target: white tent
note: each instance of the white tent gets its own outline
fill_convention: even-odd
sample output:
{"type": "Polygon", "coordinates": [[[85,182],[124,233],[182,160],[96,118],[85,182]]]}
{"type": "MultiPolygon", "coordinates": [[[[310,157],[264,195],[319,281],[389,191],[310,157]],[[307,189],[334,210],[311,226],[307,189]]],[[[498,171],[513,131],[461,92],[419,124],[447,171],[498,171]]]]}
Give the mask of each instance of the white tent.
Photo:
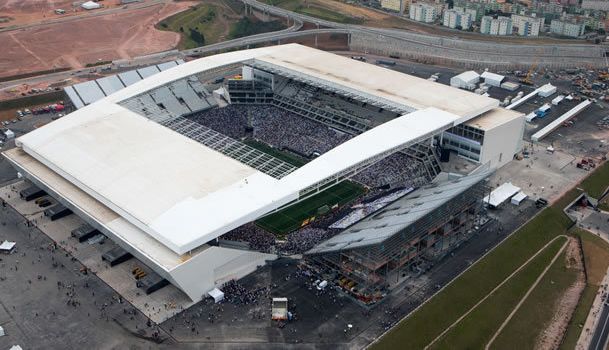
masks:
{"type": "Polygon", "coordinates": [[[515,205],[520,205],[521,202],[528,197],[528,196],[521,191],[521,192],[518,193],[511,198],[511,203],[515,205]]]}
{"type": "Polygon", "coordinates": [[[549,83],[547,84],[546,84],[537,89],[540,96],[543,97],[548,97],[553,94],[556,93],[557,89],[555,85],[554,87],[553,85],[549,83]]]}
{"type": "Polygon", "coordinates": [[[467,71],[455,76],[450,79],[450,86],[460,88],[469,89],[473,89],[478,82],[480,78],[479,74],[474,71],[467,71]]]}
{"type": "Polygon", "coordinates": [[[10,242],[6,240],[0,244],[0,252],[8,252],[10,253],[15,246],[17,244],[14,242],[10,242]]]}
{"type": "Polygon", "coordinates": [[[215,288],[208,292],[208,295],[213,298],[215,303],[218,303],[224,299],[224,293],[219,289],[217,288],[215,288]]]}
{"type": "Polygon", "coordinates": [[[4,133],[7,139],[13,139],[15,136],[14,132],[12,130],[8,129],[4,131],[4,133]]]}
{"type": "Polygon", "coordinates": [[[494,190],[487,196],[482,200],[486,203],[492,208],[496,208],[510,198],[520,191],[520,188],[515,186],[508,182],[503,184],[494,190]]]}
{"type": "Polygon", "coordinates": [[[490,72],[486,71],[482,73],[480,77],[483,78],[485,83],[491,86],[499,87],[502,83],[505,78],[505,76],[490,72]]]}
{"type": "Polygon", "coordinates": [[[88,1],[82,4],[81,3],[81,7],[87,10],[90,10],[97,9],[101,8],[101,5],[95,2],[91,1],[88,1]]]}

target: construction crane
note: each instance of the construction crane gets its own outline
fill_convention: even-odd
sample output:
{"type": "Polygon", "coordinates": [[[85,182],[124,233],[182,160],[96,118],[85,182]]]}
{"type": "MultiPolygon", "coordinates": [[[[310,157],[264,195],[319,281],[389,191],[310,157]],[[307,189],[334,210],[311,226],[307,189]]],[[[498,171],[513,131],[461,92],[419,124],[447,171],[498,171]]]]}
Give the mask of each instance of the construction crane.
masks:
{"type": "Polygon", "coordinates": [[[537,61],[535,61],[531,66],[525,78],[521,79],[520,78],[520,83],[527,85],[533,85],[532,76],[536,67],[537,67],[537,61]]]}

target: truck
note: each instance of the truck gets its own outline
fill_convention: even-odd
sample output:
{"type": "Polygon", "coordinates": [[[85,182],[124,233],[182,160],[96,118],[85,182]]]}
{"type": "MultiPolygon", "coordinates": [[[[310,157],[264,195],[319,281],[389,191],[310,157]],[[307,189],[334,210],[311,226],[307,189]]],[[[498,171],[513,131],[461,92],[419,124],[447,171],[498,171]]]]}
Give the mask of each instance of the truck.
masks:
{"type": "Polygon", "coordinates": [[[551,106],[549,104],[545,104],[539,108],[535,113],[538,116],[536,117],[542,118],[546,116],[549,112],[551,110],[551,106]]]}
{"type": "Polygon", "coordinates": [[[551,101],[552,105],[556,106],[560,104],[565,98],[565,96],[564,95],[560,95],[558,96],[551,101]]]}

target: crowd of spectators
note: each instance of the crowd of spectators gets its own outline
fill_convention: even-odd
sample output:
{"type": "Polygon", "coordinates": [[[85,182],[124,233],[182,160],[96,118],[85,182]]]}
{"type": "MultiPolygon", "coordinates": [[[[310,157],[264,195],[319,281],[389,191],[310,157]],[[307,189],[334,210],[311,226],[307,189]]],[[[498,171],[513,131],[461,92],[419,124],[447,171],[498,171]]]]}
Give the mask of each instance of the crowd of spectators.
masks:
{"type": "Polygon", "coordinates": [[[356,204],[351,207],[353,210],[341,218],[330,225],[329,228],[340,229],[346,228],[381,209],[401,197],[411,192],[414,188],[403,188],[393,192],[369,202],[356,204]]]}
{"type": "Polygon", "coordinates": [[[190,115],[188,118],[234,139],[240,139],[249,136],[280,149],[287,149],[306,157],[310,156],[315,152],[322,154],[351,138],[352,136],[332,129],[325,125],[280,108],[275,106],[267,105],[232,105],[222,108],[215,108],[190,115]],[[248,126],[251,126],[252,133],[248,135],[248,126]]]}
{"type": "Polygon", "coordinates": [[[222,236],[222,238],[227,240],[245,242],[249,243],[249,248],[261,252],[270,253],[275,245],[275,236],[269,232],[257,226],[255,223],[251,222],[235,229],[222,236]]]}
{"type": "Polygon", "coordinates": [[[188,118],[198,123],[208,127],[218,132],[237,140],[245,137],[248,123],[248,110],[255,106],[249,106],[229,104],[228,106],[221,108],[214,108],[195,113],[188,116],[188,118]]]}
{"type": "Polygon", "coordinates": [[[403,153],[397,152],[374,164],[355,175],[352,179],[373,188],[388,185],[396,185],[418,187],[428,182],[426,170],[418,161],[415,161],[403,153]]]}
{"type": "Polygon", "coordinates": [[[332,129],[321,123],[300,116],[277,107],[269,106],[260,106],[259,110],[260,112],[253,120],[253,137],[266,143],[274,146],[280,149],[288,149],[298,154],[308,157],[315,152],[322,154],[332,149],[351,138],[353,136],[332,129]]]}
{"type": "Polygon", "coordinates": [[[279,244],[279,249],[286,254],[300,254],[305,252],[312,248],[319,243],[329,237],[329,231],[321,228],[305,227],[287,235],[287,240],[283,243],[279,244]]]}
{"type": "Polygon", "coordinates": [[[240,283],[234,280],[230,280],[230,281],[224,284],[221,289],[224,294],[224,299],[230,303],[237,305],[247,305],[256,303],[264,298],[268,300],[270,298],[269,289],[268,287],[262,287],[253,289],[247,288],[240,283]]]}

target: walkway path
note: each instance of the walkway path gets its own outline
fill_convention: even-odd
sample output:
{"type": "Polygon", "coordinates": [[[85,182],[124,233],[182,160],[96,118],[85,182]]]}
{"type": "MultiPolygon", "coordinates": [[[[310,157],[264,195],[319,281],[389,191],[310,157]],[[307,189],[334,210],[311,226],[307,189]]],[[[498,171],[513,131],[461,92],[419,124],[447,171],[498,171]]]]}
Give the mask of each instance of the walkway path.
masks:
{"type": "MultiPolygon", "coordinates": [[[[424,349],[428,349],[435,343],[443,337],[481,304],[504,285],[506,283],[519,272],[523,269],[535,258],[542,252],[551,244],[555,241],[560,238],[567,238],[567,235],[559,235],[554,238],[547,243],[542,247],[533,255],[499,284],[481,299],[465,313],[454,322],[428,344],[424,349]]],[[[561,248],[558,254],[565,248],[568,243],[568,238],[561,248]]],[[[548,266],[550,266],[553,262],[556,256],[552,261],[548,266]]],[[[541,275],[545,274],[546,270],[541,275]]]]}

